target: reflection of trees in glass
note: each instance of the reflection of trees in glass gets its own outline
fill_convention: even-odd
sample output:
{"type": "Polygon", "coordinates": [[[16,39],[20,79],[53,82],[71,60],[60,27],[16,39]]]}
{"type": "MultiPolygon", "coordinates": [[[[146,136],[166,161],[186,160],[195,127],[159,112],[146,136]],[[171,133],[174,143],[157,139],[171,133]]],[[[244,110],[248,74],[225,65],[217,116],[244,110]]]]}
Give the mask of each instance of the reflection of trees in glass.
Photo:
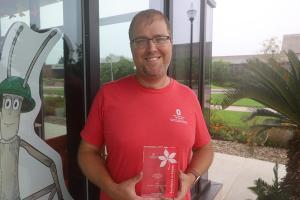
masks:
{"type": "Polygon", "coordinates": [[[72,62],[79,63],[82,61],[83,55],[83,48],[82,44],[76,44],[76,49],[75,50],[77,59],[76,60],[73,58],[74,61],[72,62]]]}
{"type": "MultiPolygon", "coordinates": [[[[134,73],[135,71],[135,67],[133,61],[129,59],[122,56],[120,56],[119,59],[119,61],[115,62],[111,62],[101,63],[100,66],[100,80],[101,84],[111,81],[113,76],[113,80],[116,80],[134,73]]],[[[105,61],[109,60],[109,56],[108,55],[105,59],[105,61]]]]}
{"type": "Polygon", "coordinates": [[[171,64],[173,64],[172,68],[169,69],[173,70],[169,73],[171,73],[173,78],[174,78],[183,84],[187,84],[187,73],[188,69],[187,68],[188,64],[188,60],[185,58],[174,58],[172,62],[174,62],[171,64]]]}
{"type": "MultiPolygon", "coordinates": [[[[68,62],[66,63],[73,64],[77,63],[77,64],[81,62],[83,57],[82,46],[82,44],[76,44],[76,49],[74,50],[67,49],[69,50],[68,55],[69,55],[66,61],[68,62]]],[[[58,59],[58,64],[64,64],[65,62],[65,58],[63,56],[58,59]]]]}
{"type": "Polygon", "coordinates": [[[245,76],[244,69],[241,67],[233,67],[231,63],[225,61],[219,60],[212,62],[212,71],[211,69],[212,78],[211,82],[215,85],[226,87],[230,87],[234,81],[235,82],[236,82],[238,77],[245,76]]]}
{"type": "MultiPolygon", "coordinates": [[[[69,74],[75,74],[80,77],[82,73],[83,75],[81,64],[82,66],[83,53],[82,44],[76,44],[74,49],[71,48],[70,42],[65,34],[64,39],[65,44],[68,48],[63,49],[66,51],[64,55],[68,55],[66,57],[62,56],[58,59],[58,64],[63,65],[63,68],[56,69],[56,71],[60,71],[60,73],[50,73],[53,75],[50,77],[43,77],[44,92],[44,96],[43,105],[45,121],[48,122],[65,125],[65,96],[64,79],[56,74],[61,74],[65,72],[66,66],[68,65],[69,74]]],[[[71,75],[74,82],[78,81],[74,75],[71,75]]],[[[54,70],[53,68],[50,70],[54,70]]]]}
{"type": "Polygon", "coordinates": [[[63,56],[59,58],[58,63],[59,64],[64,64],[64,57],[63,56]]]}
{"type": "MultiPolygon", "coordinates": [[[[189,61],[187,57],[182,57],[174,59],[173,58],[172,64],[173,64],[172,68],[169,68],[172,70],[171,74],[173,78],[174,78],[181,83],[184,84],[188,85],[189,75],[189,68],[190,66],[189,61]]],[[[192,81],[193,87],[196,87],[197,82],[198,78],[199,68],[199,60],[197,57],[193,57],[192,60],[192,81]]]]}
{"type": "Polygon", "coordinates": [[[229,81],[230,73],[230,69],[231,67],[229,62],[221,61],[223,60],[217,60],[219,61],[214,61],[212,64],[212,82],[213,84],[222,86],[223,85],[227,82],[229,81]]]}

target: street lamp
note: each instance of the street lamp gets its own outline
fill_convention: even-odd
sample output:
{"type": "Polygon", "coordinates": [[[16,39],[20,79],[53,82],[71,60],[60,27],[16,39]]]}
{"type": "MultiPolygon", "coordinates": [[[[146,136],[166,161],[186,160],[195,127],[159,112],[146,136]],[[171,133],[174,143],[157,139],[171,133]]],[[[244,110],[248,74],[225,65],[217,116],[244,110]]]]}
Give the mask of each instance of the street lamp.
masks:
{"type": "Polygon", "coordinates": [[[192,88],[192,56],[193,52],[192,54],[193,40],[193,22],[197,12],[194,8],[193,6],[193,2],[192,2],[188,11],[187,10],[187,15],[191,23],[190,40],[190,55],[189,76],[189,87],[192,88]]]}
{"type": "Polygon", "coordinates": [[[113,68],[112,63],[114,62],[110,61],[110,67],[111,77],[111,81],[115,80],[114,79],[113,74],[113,68]]]}
{"type": "Polygon", "coordinates": [[[120,61],[120,57],[118,56],[116,56],[112,54],[108,55],[110,56],[107,56],[106,60],[105,58],[106,63],[110,63],[110,67],[111,81],[115,80],[114,79],[113,70],[113,63],[119,62],[120,61]]]}

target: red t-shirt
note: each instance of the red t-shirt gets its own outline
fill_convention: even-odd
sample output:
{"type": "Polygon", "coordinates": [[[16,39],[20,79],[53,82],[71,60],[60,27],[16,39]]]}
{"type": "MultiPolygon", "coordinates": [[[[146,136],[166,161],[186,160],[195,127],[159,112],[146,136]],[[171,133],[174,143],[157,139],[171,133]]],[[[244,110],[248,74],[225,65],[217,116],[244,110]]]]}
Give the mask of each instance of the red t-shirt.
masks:
{"type": "MultiPolygon", "coordinates": [[[[163,89],[150,89],[142,87],[137,81],[134,75],[109,83],[101,88],[97,94],[92,105],[87,121],[84,128],[81,133],[83,140],[100,148],[102,145],[106,145],[108,154],[107,159],[107,168],[114,181],[118,183],[138,175],[142,171],[143,155],[143,146],[164,146],[177,147],[179,153],[178,164],[180,169],[184,171],[187,167],[191,156],[192,149],[199,148],[209,143],[210,138],[197,97],[192,90],[172,79],[171,83],[163,89]]],[[[109,198],[102,192],[100,200],[109,200],[109,198]]],[[[139,196],[141,181],[136,186],[136,191],[139,196]]],[[[190,199],[190,196],[185,199],[190,199]]]]}

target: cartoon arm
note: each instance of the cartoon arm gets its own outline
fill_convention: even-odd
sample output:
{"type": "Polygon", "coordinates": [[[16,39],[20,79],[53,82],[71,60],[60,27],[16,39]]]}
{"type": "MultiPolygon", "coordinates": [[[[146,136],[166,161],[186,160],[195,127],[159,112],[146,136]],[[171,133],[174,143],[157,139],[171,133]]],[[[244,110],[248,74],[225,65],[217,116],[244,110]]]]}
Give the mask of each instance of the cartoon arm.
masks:
{"type": "Polygon", "coordinates": [[[27,142],[21,139],[20,146],[22,147],[33,157],[49,168],[50,168],[51,173],[54,181],[54,183],[30,196],[24,199],[29,200],[33,200],[45,195],[46,194],[51,192],[49,199],[53,199],[55,192],[57,192],[58,198],[59,200],[63,200],[63,197],[59,183],[56,166],[53,160],[44,154],[27,142]]]}

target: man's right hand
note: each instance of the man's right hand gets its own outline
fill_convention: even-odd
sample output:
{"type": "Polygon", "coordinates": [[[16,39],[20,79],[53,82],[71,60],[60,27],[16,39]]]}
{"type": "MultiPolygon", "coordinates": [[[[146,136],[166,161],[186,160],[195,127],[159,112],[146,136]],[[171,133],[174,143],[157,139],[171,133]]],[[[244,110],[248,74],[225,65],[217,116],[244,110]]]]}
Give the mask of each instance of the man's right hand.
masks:
{"type": "Polygon", "coordinates": [[[88,179],[101,189],[105,193],[113,200],[159,200],[156,198],[143,198],[137,195],[135,191],[135,186],[142,178],[142,173],[134,177],[122,182],[118,184],[114,182],[106,168],[105,163],[102,157],[100,157],[101,152],[99,147],[88,143],[84,141],[82,141],[79,148],[78,155],[79,165],[82,171],[88,179]]]}
{"type": "Polygon", "coordinates": [[[125,181],[118,184],[114,187],[113,191],[110,192],[109,196],[114,200],[159,200],[156,198],[144,198],[137,195],[135,191],[135,186],[142,178],[142,173],[138,175],[125,181]]]}

